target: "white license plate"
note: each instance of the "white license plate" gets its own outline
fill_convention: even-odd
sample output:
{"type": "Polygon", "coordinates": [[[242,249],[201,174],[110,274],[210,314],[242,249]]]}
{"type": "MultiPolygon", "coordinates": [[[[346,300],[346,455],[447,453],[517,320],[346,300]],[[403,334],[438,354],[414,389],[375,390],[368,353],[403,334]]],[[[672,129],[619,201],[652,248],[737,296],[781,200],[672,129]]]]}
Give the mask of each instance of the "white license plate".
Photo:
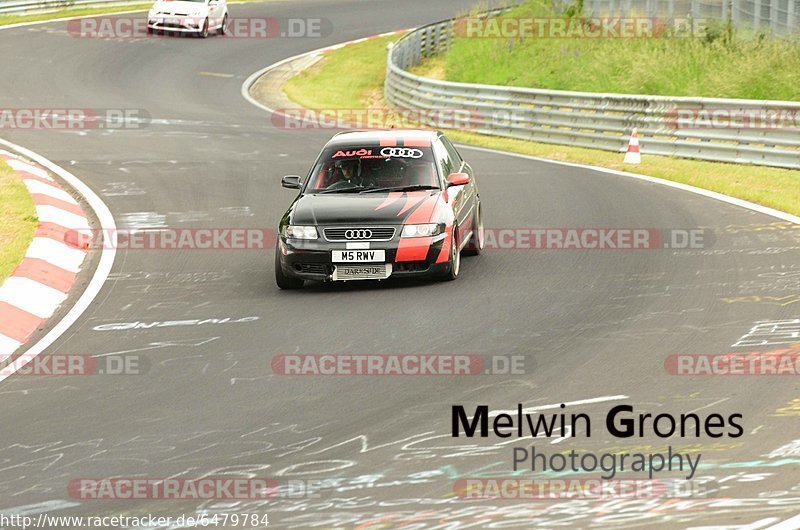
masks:
{"type": "Polygon", "coordinates": [[[356,280],[386,279],[391,275],[392,269],[391,264],[379,264],[377,265],[337,265],[334,270],[333,277],[333,281],[356,280]]]}
{"type": "Polygon", "coordinates": [[[362,262],[385,262],[385,250],[332,250],[332,262],[335,263],[362,262]]]}

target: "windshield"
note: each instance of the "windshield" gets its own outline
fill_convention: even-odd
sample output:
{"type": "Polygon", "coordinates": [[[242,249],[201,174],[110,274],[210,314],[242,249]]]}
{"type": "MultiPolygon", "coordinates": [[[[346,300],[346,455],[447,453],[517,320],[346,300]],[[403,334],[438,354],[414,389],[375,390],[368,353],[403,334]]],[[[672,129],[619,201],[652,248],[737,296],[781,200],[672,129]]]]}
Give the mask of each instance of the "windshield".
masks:
{"type": "Polygon", "coordinates": [[[312,171],[306,193],[335,192],[356,192],[378,188],[390,190],[412,187],[431,188],[439,189],[440,185],[434,162],[434,158],[430,147],[409,147],[352,146],[326,148],[312,171]]]}

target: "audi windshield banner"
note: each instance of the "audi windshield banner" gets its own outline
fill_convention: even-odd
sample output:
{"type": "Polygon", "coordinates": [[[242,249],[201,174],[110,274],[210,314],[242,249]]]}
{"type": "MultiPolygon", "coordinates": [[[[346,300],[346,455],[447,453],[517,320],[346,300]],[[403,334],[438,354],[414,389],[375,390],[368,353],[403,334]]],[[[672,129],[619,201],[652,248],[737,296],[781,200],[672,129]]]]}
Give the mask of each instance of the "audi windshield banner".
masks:
{"type": "Polygon", "coordinates": [[[0,397],[0,530],[178,530],[182,529],[393,530],[541,529],[636,530],[800,530],[800,0],[696,2],[651,1],[305,0],[151,0],[147,2],[0,0],[0,397]]]}

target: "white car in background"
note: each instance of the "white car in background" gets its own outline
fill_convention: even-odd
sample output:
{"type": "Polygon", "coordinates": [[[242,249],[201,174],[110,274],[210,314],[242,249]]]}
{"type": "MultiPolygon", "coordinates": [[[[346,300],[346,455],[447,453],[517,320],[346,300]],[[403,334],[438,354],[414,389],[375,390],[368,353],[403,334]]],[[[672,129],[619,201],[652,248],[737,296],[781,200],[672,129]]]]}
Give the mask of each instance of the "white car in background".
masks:
{"type": "Polygon", "coordinates": [[[226,0],[157,0],[148,13],[147,32],[151,33],[155,31],[165,31],[195,34],[203,38],[207,37],[211,31],[216,31],[220,34],[225,34],[227,30],[228,12],[226,0]]]}

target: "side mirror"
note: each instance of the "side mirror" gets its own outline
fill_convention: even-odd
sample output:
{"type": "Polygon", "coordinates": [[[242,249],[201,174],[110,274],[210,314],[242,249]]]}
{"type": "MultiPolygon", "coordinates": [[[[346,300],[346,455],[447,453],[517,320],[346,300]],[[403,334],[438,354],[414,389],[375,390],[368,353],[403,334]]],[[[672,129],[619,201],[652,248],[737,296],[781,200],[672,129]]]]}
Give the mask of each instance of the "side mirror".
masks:
{"type": "Polygon", "coordinates": [[[301,177],[298,175],[289,175],[282,177],[281,184],[282,182],[282,187],[292,189],[300,189],[301,185],[301,177]]]}
{"type": "Polygon", "coordinates": [[[451,173],[447,178],[447,187],[456,186],[460,186],[468,184],[470,181],[470,176],[466,173],[451,173]]]}

